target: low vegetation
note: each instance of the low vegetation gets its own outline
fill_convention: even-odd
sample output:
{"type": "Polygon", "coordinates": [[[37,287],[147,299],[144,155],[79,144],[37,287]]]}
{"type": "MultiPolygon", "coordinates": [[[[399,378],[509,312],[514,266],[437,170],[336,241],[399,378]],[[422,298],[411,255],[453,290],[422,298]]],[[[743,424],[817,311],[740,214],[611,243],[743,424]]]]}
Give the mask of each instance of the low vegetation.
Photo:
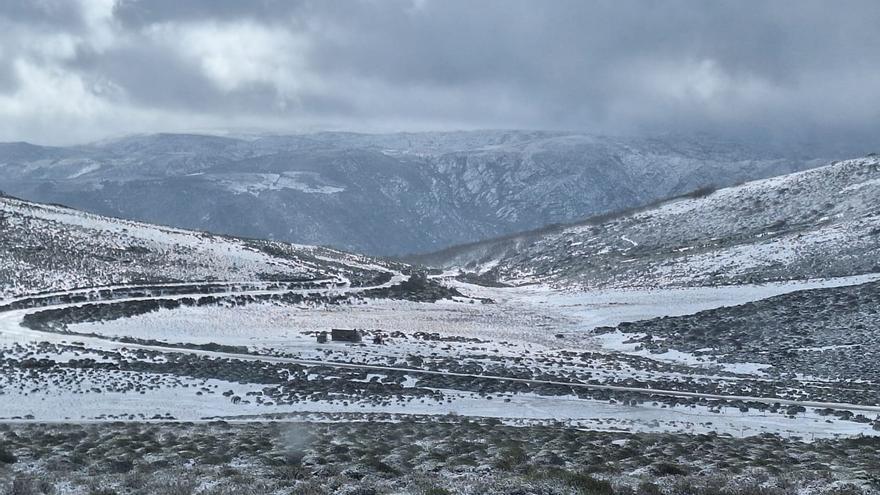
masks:
{"type": "Polygon", "coordinates": [[[801,443],[770,435],[742,439],[713,435],[633,434],[582,431],[555,426],[507,427],[494,420],[432,419],[424,417],[399,417],[393,422],[350,421],[339,423],[121,423],[52,425],[40,424],[0,425],[0,493],[12,495],[79,493],[90,495],[131,494],[187,495],[192,494],[441,494],[466,493],[499,494],[683,495],[687,494],[780,495],[800,493],[864,495],[878,493],[880,478],[879,438],[858,438],[801,443]]]}

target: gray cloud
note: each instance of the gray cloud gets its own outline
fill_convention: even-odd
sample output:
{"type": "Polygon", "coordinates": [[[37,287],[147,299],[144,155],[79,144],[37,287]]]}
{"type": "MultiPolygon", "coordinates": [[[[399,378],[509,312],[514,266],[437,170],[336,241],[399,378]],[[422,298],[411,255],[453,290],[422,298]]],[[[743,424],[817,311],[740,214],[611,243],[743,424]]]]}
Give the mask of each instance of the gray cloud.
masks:
{"type": "Polygon", "coordinates": [[[295,21],[293,14],[300,10],[300,2],[293,0],[252,0],[245,2],[238,0],[189,0],[185,1],[175,0],[117,0],[113,7],[113,14],[116,19],[129,27],[138,28],[152,24],[164,22],[186,22],[210,20],[226,21],[247,19],[270,23],[290,23],[295,21]]]}
{"type": "Polygon", "coordinates": [[[229,0],[45,0],[26,2],[0,0],[0,137],[50,143],[94,139],[117,133],[248,126],[287,132],[321,127],[360,130],[406,130],[492,127],[574,129],[608,133],[708,132],[765,139],[850,141],[857,146],[876,146],[880,137],[880,3],[873,0],[818,1],[653,1],[421,0],[322,0],[241,2],[229,0]]]}
{"type": "Polygon", "coordinates": [[[36,1],[3,0],[0,4],[0,18],[11,21],[29,24],[41,25],[74,27],[80,25],[80,7],[74,2],[48,1],[34,0],[36,1]]]}

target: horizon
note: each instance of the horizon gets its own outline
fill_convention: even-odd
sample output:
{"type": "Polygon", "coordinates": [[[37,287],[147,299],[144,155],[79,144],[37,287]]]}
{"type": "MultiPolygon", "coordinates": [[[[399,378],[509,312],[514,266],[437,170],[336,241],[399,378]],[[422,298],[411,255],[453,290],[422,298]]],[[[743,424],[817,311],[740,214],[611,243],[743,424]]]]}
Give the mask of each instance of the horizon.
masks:
{"type": "Polygon", "coordinates": [[[416,130],[360,131],[347,129],[319,128],[307,130],[275,131],[264,129],[219,129],[182,129],[178,131],[151,131],[111,134],[91,140],[56,144],[29,140],[0,140],[0,144],[25,144],[46,148],[99,147],[130,139],[164,136],[214,137],[247,141],[270,137],[282,138],[327,135],[356,135],[360,136],[433,135],[513,133],[535,133],[564,136],[580,136],[603,139],[632,140],[672,140],[689,141],[702,144],[715,143],[732,144],[767,150],[785,155],[803,155],[804,159],[846,159],[870,155],[880,151],[880,136],[877,143],[855,143],[846,141],[799,143],[776,139],[748,139],[742,136],[712,134],[704,131],[684,132],[665,132],[637,134],[595,132],[573,129],[505,128],[489,128],[430,130],[416,130]]]}
{"type": "Polygon", "coordinates": [[[285,135],[327,130],[378,133],[497,129],[568,130],[602,135],[649,136],[664,132],[687,134],[702,132],[732,140],[763,139],[791,146],[813,142],[837,143],[839,148],[878,147],[880,140],[880,73],[875,54],[880,51],[880,3],[854,0],[832,9],[819,0],[799,2],[795,11],[786,2],[698,3],[682,0],[660,5],[645,1],[626,3],[534,2],[402,0],[383,2],[262,2],[256,5],[203,1],[186,2],[123,0],[54,1],[0,5],[0,141],[22,141],[53,145],[78,144],[133,134],[179,133],[194,129],[251,129],[285,135]]]}

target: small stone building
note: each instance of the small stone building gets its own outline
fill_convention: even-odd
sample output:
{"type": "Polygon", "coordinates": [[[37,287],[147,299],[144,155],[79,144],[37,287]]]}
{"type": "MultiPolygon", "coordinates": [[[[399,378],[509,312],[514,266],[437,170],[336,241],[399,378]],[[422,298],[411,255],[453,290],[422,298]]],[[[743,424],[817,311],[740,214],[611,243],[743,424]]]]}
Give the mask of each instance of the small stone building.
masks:
{"type": "Polygon", "coordinates": [[[361,342],[361,336],[359,332],[355,329],[335,329],[331,329],[331,340],[335,342],[344,342],[357,343],[361,342]]]}

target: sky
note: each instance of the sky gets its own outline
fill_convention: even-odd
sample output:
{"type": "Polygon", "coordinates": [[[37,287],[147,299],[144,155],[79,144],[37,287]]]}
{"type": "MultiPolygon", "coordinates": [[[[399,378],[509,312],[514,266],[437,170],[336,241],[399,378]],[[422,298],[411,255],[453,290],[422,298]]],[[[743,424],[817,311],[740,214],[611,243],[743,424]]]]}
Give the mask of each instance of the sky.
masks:
{"type": "Polygon", "coordinates": [[[768,138],[797,142],[846,140],[870,146],[880,143],[880,3],[876,0],[813,1],[581,0],[0,0],[0,141],[23,140],[43,144],[73,144],[134,133],[252,131],[291,133],[330,129],[370,132],[478,129],[482,128],[572,130],[609,134],[707,133],[748,138],[768,138]]]}

